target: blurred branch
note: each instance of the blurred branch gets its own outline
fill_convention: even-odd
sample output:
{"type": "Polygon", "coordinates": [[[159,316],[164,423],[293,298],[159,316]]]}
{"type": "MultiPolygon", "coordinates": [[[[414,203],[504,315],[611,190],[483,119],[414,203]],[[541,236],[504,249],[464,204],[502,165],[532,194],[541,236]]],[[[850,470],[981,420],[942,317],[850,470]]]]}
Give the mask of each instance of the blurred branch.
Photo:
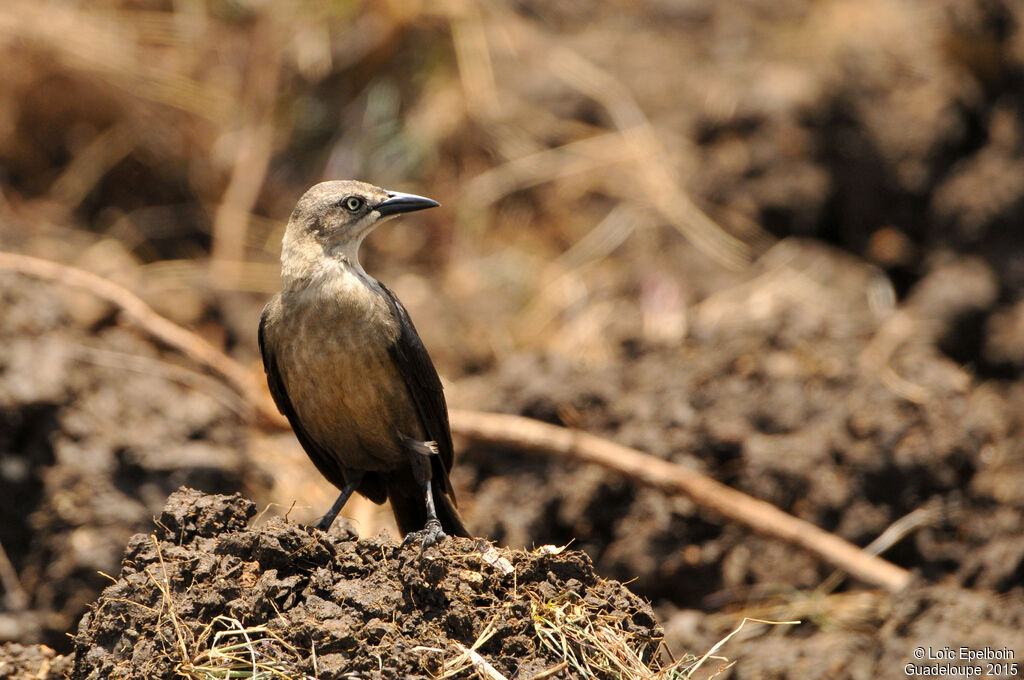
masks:
{"type": "MultiPolygon", "coordinates": [[[[490,10],[500,14],[500,25],[516,27],[531,53],[544,55],[543,61],[550,73],[572,89],[596,102],[606,110],[615,128],[611,134],[600,134],[553,149],[518,157],[481,175],[468,184],[463,194],[479,206],[486,206],[512,191],[604,165],[631,161],[635,172],[630,175],[639,186],[627,181],[612,184],[622,186],[620,198],[637,201],[637,192],[660,212],[669,223],[697,248],[723,266],[739,270],[750,262],[751,246],[726,231],[697,206],[685,191],[658,133],[627,86],[612,74],[514,14],[494,5],[490,10]],[[584,145],[589,148],[592,142],[609,145],[609,152],[597,163],[579,164],[557,152],[584,145]]],[[[485,120],[493,119],[501,107],[494,89],[495,80],[485,28],[474,3],[454,3],[448,8],[463,87],[470,113],[485,120]]]]}
{"type": "Polygon", "coordinates": [[[449,8],[452,37],[464,95],[468,109],[475,117],[492,118],[500,112],[495,78],[483,19],[476,3],[470,2],[461,3],[450,3],[449,8]]]}
{"type": "Polygon", "coordinates": [[[156,26],[162,25],[160,32],[170,45],[181,41],[175,15],[168,13],[147,13],[139,26],[132,26],[133,13],[108,13],[84,9],[65,3],[42,3],[31,0],[7,0],[0,4],[0,45],[15,43],[35,47],[48,52],[59,61],[74,69],[93,72],[136,96],[177,108],[212,121],[224,121],[234,109],[235,103],[230,94],[212,85],[200,82],[190,76],[185,64],[149,58],[138,44],[137,30],[144,35],[150,35],[156,26]]]}
{"type": "Polygon", "coordinates": [[[467,224],[480,212],[503,197],[515,191],[615,164],[638,160],[639,149],[631,147],[623,148],[621,137],[618,133],[610,132],[596,135],[514,159],[477,175],[465,185],[459,209],[460,221],[467,224]]]}
{"type": "Polygon", "coordinates": [[[266,24],[273,22],[269,16],[259,28],[253,42],[245,86],[244,125],[238,134],[237,147],[229,183],[214,217],[212,251],[212,278],[219,285],[225,282],[229,285],[239,278],[238,269],[244,260],[249,216],[257,200],[271,160],[275,130],[274,109],[281,69],[280,47],[272,37],[273,33],[266,24]]]}
{"type": "Polygon", "coordinates": [[[854,545],[810,523],[790,515],[767,502],[754,498],[699,473],[633,449],[584,432],[555,426],[519,416],[459,410],[451,413],[453,433],[478,441],[551,455],[562,459],[596,464],[625,476],[630,479],[672,494],[683,494],[699,505],[768,536],[774,537],[805,549],[833,565],[866,582],[893,592],[903,589],[913,580],[911,573],[878,557],[868,554],[854,545]]]}
{"type": "Polygon", "coordinates": [[[24,611],[29,606],[29,598],[21,584],[16,570],[10,560],[2,544],[0,544],[0,583],[3,587],[5,595],[4,603],[9,610],[16,612],[24,611]]]}
{"type": "Polygon", "coordinates": [[[97,135],[81,150],[75,156],[50,187],[50,196],[70,208],[77,207],[102,178],[109,171],[132,152],[135,144],[130,126],[123,123],[116,123],[97,135]]]}
{"type": "Polygon", "coordinates": [[[251,405],[254,410],[271,423],[282,425],[286,423],[273,404],[265,387],[252,370],[233,359],[196,334],[159,315],[140,298],[129,290],[102,277],[78,268],[39,258],[7,252],[0,252],[0,268],[25,274],[86,290],[116,306],[125,317],[148,332],[155,338],[218,374],[251,405]]]}
{"type": "Polygon", "coordinates": [[[601,104],[608,112],[627,147],[634,147],[631,156],[644,159],[637,166],[643,190],[647,198],[680,233],[703,252],[724,266],[739,270],[750,261],[750,249],[744,242],[731,235],[704,213],[680,187],[680,182],[666,158],[666,153],[655,130],[627,86],[611,74],[563,45],[551,49],[550,71],[566,84],[601,104]]]}
{"type": "Polygon", "coordinates": [[[566,287],[575,287],[583,270],[608,256],[634,232],[641,219],[636,208],[629,203],[621,202],[613,207],[602,221],[577,241],[541,272],[538,292],[520,313],[516,321],[522,332],[532,337],[539,337],[547,332],[564,306],[560,301],[566,287]]]}
{"type": "MultiPolygon", "coordinates": [[[[918,508],[889,525],[885,530],[862,550],[866,553],[872,555],[879,555],[885,552],[910,534],[925,526],[933,525],[943,514],[941,507],[934,503],[918,508]]],[[[837,570],[831,574],[814,591],[820,595],[830,593],[841,584],[845,576],[843,572],[837,570]]]]}
{"type": "Polygon", "coordinates": [[[911,338],[920,336],[919,324],[923,323],[908,310],[897,310],[878,329],[868,344],[862,351],[859,358],[862,367],[868,372],[876,372],[883,385],[893,393],[911,402],[919,405],[927,403],[932,397],[931,390],[900,375],[891,364],[892,357],[903,343],[911,338]]]}

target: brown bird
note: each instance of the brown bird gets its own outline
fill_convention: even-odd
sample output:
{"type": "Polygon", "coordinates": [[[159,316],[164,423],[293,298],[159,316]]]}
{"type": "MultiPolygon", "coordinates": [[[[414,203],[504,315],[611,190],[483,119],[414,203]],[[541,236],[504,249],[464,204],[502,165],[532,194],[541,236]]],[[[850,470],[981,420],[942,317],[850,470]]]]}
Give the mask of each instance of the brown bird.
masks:
{"type": "Polygon", "coordinates": [[[386,190],[359,181],[330,181],[315,185],[300,198],[286,228],[281,256],[283,288],[266,306],[260,320],[259,343],[271,393],[279,410],[286,416],[303,448],[321,473],[342,492],[316,526],[326,532],[354,490],[378,504],[390,499],[399,530],[409,538],[419,537],[427,547],[447,535],[470,536],[458,512],[449,476],[454,457],[446,404],[438,374],[403,305],[389,289],[366,273],[357,259],[362,240],[379,224],[398,214],[439,206],[433,199],[386,190]]]}

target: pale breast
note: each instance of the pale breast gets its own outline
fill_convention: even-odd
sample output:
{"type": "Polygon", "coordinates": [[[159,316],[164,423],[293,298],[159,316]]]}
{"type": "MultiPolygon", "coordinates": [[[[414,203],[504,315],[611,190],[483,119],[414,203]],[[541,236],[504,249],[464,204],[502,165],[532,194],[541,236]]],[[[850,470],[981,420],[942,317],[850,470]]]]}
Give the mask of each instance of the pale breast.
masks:
{"type": "Polygon", "coordinates": [[[389,349],[400,329],[384,298],[355,274],[346,273],[302,292],[286,291],[281,298],[282,310],[279,341],[275,345],[279,370],[296,414],[311,437],[322,447],[337,457],[344,467],[365,470],[388,470],[404,460],[406,455],[398,446],[398,433],[422,439],[422,432],[403,380],[389,354],[389,349]]]}

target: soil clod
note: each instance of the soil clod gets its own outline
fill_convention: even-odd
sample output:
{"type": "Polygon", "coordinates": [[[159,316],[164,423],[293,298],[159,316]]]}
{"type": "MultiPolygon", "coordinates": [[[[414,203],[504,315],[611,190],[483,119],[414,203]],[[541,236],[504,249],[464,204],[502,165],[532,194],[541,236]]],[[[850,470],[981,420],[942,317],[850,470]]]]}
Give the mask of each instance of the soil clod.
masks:
{"type": "Polygon", "coordinates": [[[607,649],[626,650],[643,664],[655,664],[662,634],[649,605],[619,583],[599,578],[586,554],[571,550],[541,550],[531,553],[501,549],[498,558],[470,539],[450,537],[421,554],[417,545],[403,546],[386,534],[359,540],[350,531],[331,536],[275,517],[256,529],[246,525],[255,514],[254,504],[238,495],[208,495],[184,488],[170,497],[153,534],[133,536],[125,553],[120,575],[83,619],[75,639],[74,678],[203,677],[208,670],[262,669],[275,677],[331,679],[359,673],[361,677],[435,677],[485,661],[505,677],[529,677],[564,662],[611,672],[614,662],[589,641],[602,639],[607,649]],[[514,568],[510,572],[500,567],[502,558],[514,568]]]}

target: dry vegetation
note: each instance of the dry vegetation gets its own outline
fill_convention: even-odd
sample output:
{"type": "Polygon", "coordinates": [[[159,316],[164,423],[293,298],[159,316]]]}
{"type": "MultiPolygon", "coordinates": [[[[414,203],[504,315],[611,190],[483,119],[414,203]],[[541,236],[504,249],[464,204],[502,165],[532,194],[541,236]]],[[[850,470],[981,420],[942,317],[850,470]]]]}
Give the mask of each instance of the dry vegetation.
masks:
{"type": "MultiPolygon", "coordinates": [[[[12,75],[0,151],[8,169],[8,218],[22,228],[23,250],[69,259],[130,282],[180,321],[196,323],[207,309],[200,303],[217,291],[274,291],[282,223],[298,193],[321,177],[359,176],[385,185],[420,186],[451,208],[416,225],[400,225],[374,239],[369,260],[386,274],[401,272],[396,283],[418,306],[447,315],[432,345],[482,362],[510,348],[548,344],[567,309],[579,305],[580,290],[630,283],[605,280],[619,267],[600,266],[634,232],[666,221],[692,240],[707,256],[734,267],[750,259],[751,246],[726,233],[703,215],[682,190],[694,151],[673,144],[651,125],[627,85],[556,34],[507,7],[443,2],[434,10],[385,3],[362,7],[307,2],[300,11],[222,4],[157,8],[16,2],[2,10],[7,62],[12,75]],[[70,227],[85,227],[94,238],[78,236],[62,250],[41,237],[70,227]],[[531,189],[531,200],[506,200],[531,189]],[[208,291],[198,302],[186,292],[208,291]]],[[[563,334],[576,340],[596,336],[606,315],[589,311],[563,334]]]]}
{"type": "MultiPolygon", "coordinates": [[[[901,597],[838,576],[810,554],[739,528],[685,498],[578,463],[529,457],[506,442],[462,443],[455,481],[472,528],[517,548],[576,540],[603,576],[621,578],[654,602],[674,646],[707,650],[746,616],[811,622],[736,636],[746,662],[722,671],[730,677],[895,677],[915,643],[1024,646],[1017,606],[1024,594],[1024,415],[1024,237],[1024,10],[1008,0],[773,0],[613,3],[185,0],[6,0],[0,4],[0,249],[76,266],[99,296],[5,271],[0,282],[0,493],[12,500],[0,508],[0,641],[45,642],[63,652],[83,610],[118,567],[121,548],[181,483],[225,494],[238,489],[308,520],[332,498],[289,434],[244,417],[263,393],[254,330],[261,304],[278,286],[278,252],[284,221],[304,188],[321,179],[352,177],[437,198],[444,207],[389,224],[366,244],[363,263],[405,301],[445,380],[452,405],[515,413],[583,430],[699,471],[888,559],[919,582],[901,597]]],[[[194,677],[283,676],[256,651],[289,660],[296,650],[261,623],[228,614],[195,630],[178,668],[194,677]]],[[[536,639],[575,653],[556,674],[585,674],[588,643],[611,650],[605,620],[582,617],[573,600],[539,598],[536,639]]],[[[437,674],[488,675],[483,628],[437,655],[437,674]]],[[[40,678],[68,663],[8,648],[4,662],[40,678]]],[[[350,508],[364,536],[389,523],[386,513],[364,504],[350,508]]],[[[16,256],[0,254],[0,269],[23,271],[16,256]]],[[[600,663],[632,663],[621,649],[600,663]]]]}

